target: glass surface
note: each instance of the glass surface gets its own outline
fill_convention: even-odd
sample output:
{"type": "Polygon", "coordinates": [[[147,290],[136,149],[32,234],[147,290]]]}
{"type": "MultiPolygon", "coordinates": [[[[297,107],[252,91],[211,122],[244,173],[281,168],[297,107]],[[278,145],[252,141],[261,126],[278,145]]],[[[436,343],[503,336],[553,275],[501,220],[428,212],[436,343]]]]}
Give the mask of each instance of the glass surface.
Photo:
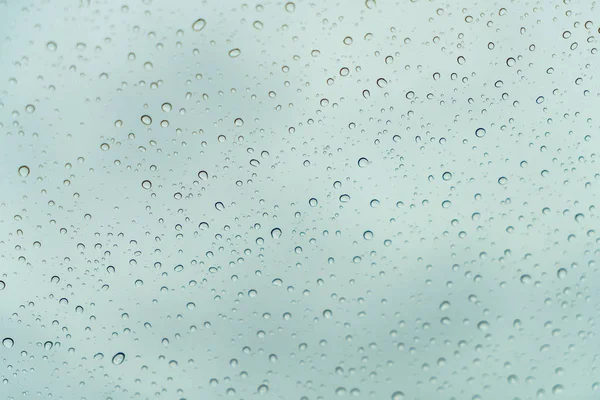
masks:
{"type": "Polygon", "coordinates": [[[424,0],[200,1],[2,0],[0,8],[0,399],[239,399],[327,400],[341,398],[389,400],[459,400],[600,399],[599,278],[598,200],[600,196],[598,44],[600,12],[593,1],[428,1],[424,0]]]}

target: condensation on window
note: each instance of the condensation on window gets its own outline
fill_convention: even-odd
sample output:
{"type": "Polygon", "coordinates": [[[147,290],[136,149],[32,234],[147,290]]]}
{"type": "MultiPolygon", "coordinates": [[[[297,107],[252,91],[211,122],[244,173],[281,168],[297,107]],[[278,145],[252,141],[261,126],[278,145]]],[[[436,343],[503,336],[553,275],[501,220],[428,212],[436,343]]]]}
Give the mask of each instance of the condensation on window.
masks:
{"type": "Polygon", "coordinates": [[[195,1],[3,0],[0,9],[0,398],[13,399],[238,399],[327,400],[341,398],[388,400],[480,400],[595,399],[600,397],[600,345],[598,340],[600,225],[596,204],[600,198],[598,46],[600,15],[595,2],[556,1],[322,0],[195,1]]]}

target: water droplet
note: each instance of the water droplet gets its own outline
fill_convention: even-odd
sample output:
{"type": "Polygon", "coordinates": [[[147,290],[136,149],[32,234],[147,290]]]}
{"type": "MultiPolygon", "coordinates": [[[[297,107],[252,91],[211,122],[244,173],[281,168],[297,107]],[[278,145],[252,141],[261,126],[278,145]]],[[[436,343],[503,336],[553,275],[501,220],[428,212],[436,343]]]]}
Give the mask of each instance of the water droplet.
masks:
{"type": "Polygon", "coordinates": [[[142,183],[142,187],[145,189],[150,189],[152,187],[152,183],[148,180],[144,180],[142,183]]]}
{"type": "Polygon", "coordinates": [[[365,1],[365,5],[368,9],[372,9],[376,7],[376,1],[374,0],[367,0],[365,1]]]}
{"type": "Polygon", "coordinates": [[[125,359],[125,354],[121,352],[119,352],[114,355],[112,359],[112,363],[115,365],[119,365],[122,364],[125,359]]]}
{"type": "Polygon", "coordinates": [[[51,41],[50,40],[47,44],[47,49],[52,52],[55,52],[57,49],[57,44],[55,42],[51,41]]]}
{"type": "Polygon", "coordinates": [[[363,234],[363,238],[366,240],[372,240],[374,236],[373,232],[369,230],[365,230],[363,234]]]}
{"type": "Polygon", "coordinates": [[[391,400],[403,400],[405,397],[404,393],[400,391],[395,391],[391,396],[391,400]]]}
{"type": "Polygon", "coordinates": [[[296,7],[295,3],[291,2],[287,2],[285,5],[285,10],[290,13],[292,13],[294,12],[296,7]]]}
{"type": "Polygon", "coordinates": [[[564,386],[562,384],[558,384],[554,386],[553,385],[552,392],[555,395],[559,395],[563,394],[564,390],[564,386]]]}
{"type": "Polygon", "coordinates": [[[476,137],[481,138],[485,136],[486,134],[486,130],[483,128],[478,128],[475,132],[476,137]]]}
{"type": "Polygon", "coordinates": [[[449,181],[452,177],[452,173],[451,173],[447,171],[442,174],[442,179],[445,181],[449,181]]]}
{"type": "Polygon", "coordinates": [[[44,349],[47,350],[51,350],[53,346],[53,343],[50,341],[46,341],[44,344],[44,349]]]}
{"type": "Polygon", "coordinates": [[[364,157],[361,157],[358,161],[358,166],[362,168],[363,168],[367,167],[370,163],[368,159],[364,157]]]}
{"type": "Polygon", "coordinates": [[[274,239],[279,239],[281,237],[282,233],[281,229],[277,228],[275,228],[271,230],[271,237],[274,239]]]}
{"type": "Polygon", "coordinates": [[[14,340],[11,338],[7,337],[2,340],[2,344],[7,348],[12,348],[14,345],[14,340]]]}
{"type": "Polygon", "coordinates": [[[484,331],[488,330],[490,325],[489,324],[488,322],[484,320],[485,321],[481,321],[477,324],[477,328],[482,331],[484,331]]]}
{"type": "Polygon", "coordinates": [[[36,109],[34,105],[30,104],[29,104],[27,105],[26,105],[25,109],[27,113],[31,113],[35,112],[36,109]]]}
{"type": "Polygon", "coordinates": [[[152,119],[151,117],[147,115],[143,115],[141,118],[141,121],[143,124],[148,126],[152,124],[152,119]]]}
{"type": "Polygon", "coordinates": [[[244,125],[244,121],[240,118],[236,118],[234,121],[234,125],[238,127],[240,127],[244,125]]]}
{"type": "Polygon", "coordinates": [[[24,165],[24,166],[19,167],[18,172],[21,177],[26,177],[30,174],[30,170],[29,167],[28,167],[24,165]]]}
{"type": "Polygon", "coordinates": [[[166,112],[170,112],[172,110],[172,106],[171,104],[166,102],[167,103],[163,103],[161,107],[162,111],[166,112]]]}
{"type": "Polygon", "coordinates": [[[198,173],[198,177],[202,180],[207,180],[208,178],[209,177],[207,172],[203,170],[198,173]]]}
{"type": "Polygon", "coordinates": [[[235,49],[231,49],[228,54],[232,58],[236,58],[240,56],[241,54],[241,50],[238,48],[233,48],[235,49]]]}
{"type": "Polygon", "coordinates": [[[269,387],[267,385],[263,384],[258,387],[257,392],[260,394],[265,394],[269,392],[269,387]]]}
{"type": "Polygon", "coordinates": [[[198,18],[192,25],[192,29],[197,32],[198,32],[204,29],[206,25],[206,23],[205,19],[201,18],[198,18]]]}
{"type": "Polygon", "coordinates": [[[0,281],[0,291],[4,290],[6,286],[5,282],[1,280],[0,281]]]}

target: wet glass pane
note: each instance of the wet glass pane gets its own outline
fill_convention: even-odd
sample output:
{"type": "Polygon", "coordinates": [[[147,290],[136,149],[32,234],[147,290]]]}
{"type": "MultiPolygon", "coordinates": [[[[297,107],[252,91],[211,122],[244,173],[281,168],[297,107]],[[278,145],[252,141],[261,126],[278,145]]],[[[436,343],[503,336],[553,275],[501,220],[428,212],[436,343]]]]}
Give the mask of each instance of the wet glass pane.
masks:
{"type": "Polygon", "coordinates": [[[4,399],[281,399],[472,400],[595,399],[600,397],[600,345],[598,340],[600,224],[596,204],[600,198],[598,46],[600,15],[594,1],[494,2],[403,0],[192,1],[2,0],[0,6],[0,397],[4,399]]]}

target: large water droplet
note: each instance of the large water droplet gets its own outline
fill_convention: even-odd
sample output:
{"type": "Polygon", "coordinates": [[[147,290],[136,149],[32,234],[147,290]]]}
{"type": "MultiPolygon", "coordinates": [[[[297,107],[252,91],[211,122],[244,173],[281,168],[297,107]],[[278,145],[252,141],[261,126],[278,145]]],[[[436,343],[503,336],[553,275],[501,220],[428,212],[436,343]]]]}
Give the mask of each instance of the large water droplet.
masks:
{"type": "Polygon", "coordinates": [[[271,232],[271,237],[275,239],[277,239],[281,237],[282,233],[281,229],[277,228],[273,228],[271,232]]]}
{"type": "Polygon", "coordinates": [[[114,355],[112,359],[112,363],[115,365],[119,365],[122,364],[125,359],[125,354],[121,352],[119,352],[114,355]]]}
{"type": "Polygon", "coordinates": [[[192,27],[194,31],[198,32],[205,28],[206,24],[206,23],[205,19],[201,18],[198,18],[192,25],[192,27]]]}
{"type": "Polygon", "coordinates": [[[144,115],[141,117],[141,121],[144,125],[148,125],[147,126],[152,124],[152,119],[151,117],[147,115],[144,115]]]}
{"type": "Polygon", "coordinates": [[[391,396],[391,400],[403,400],[405,397],[404,393],[400,391],[395,391],[391,396]]]}
{"type": "Polygon", "coordinates": [[[370,163],[368,159],[364,157],[361,157],[358,161],[358,166],[362,168],[363,168],[367,167],[370,163]]]}
{"type": "Polygon", "coordinates": [[[27,177],[30,173],[30,170],[28,166],[22,165],[24,166],[19,167],[18,171],[19,175],[23,177],[27,177]]]}
{"type": "Polygon", "coordinates": [[[286,11],[291,13],[295,11],[296,6],[295,3],[291,2],[287,2],[285,5],[285,9],[286,11]]]}

